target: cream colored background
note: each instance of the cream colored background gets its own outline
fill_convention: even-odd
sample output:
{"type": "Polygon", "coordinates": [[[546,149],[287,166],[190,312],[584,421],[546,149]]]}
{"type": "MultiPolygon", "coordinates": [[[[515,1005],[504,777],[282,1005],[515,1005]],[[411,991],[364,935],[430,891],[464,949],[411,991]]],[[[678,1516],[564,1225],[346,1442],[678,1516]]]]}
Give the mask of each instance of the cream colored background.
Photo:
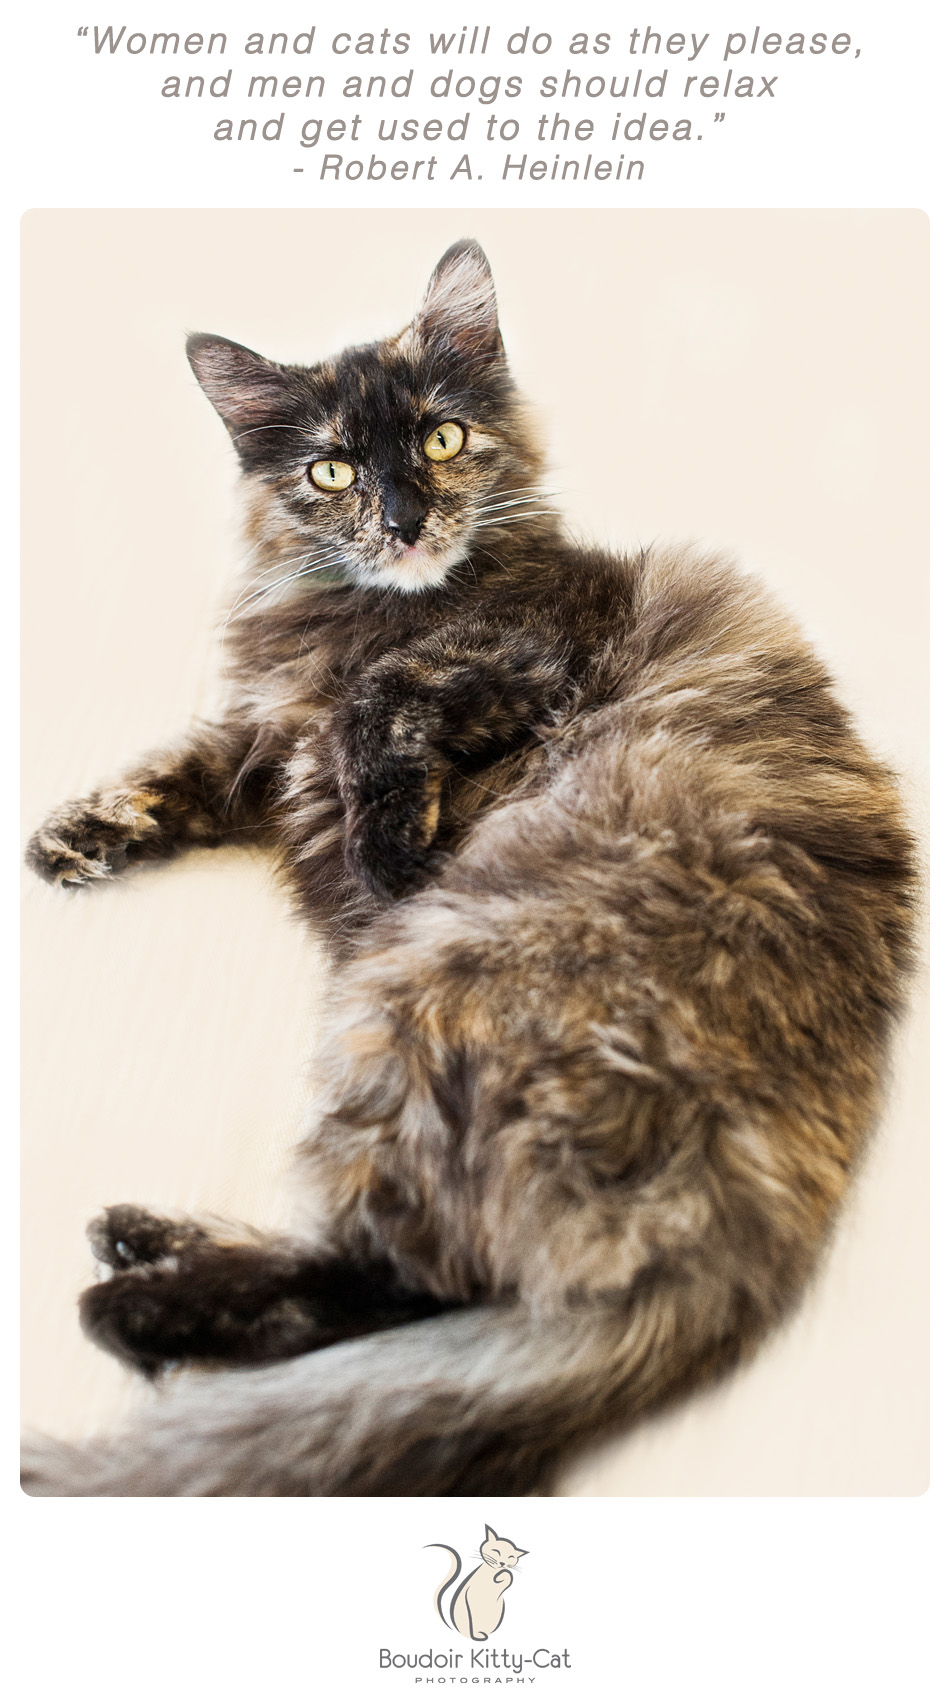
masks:
{"type": "MultiPolygon", "coordinates": [[[[660,536],[704,539],[736,549],[799,613],[873,744],[900,768],[918,821],[924,801],[926,515],[927,225],[922,214],[869,212],[319,213],[217,212],[31,212],[24,224],[25,559],[23,592],[25,832],[59,799],[82,791],[182,726],[214,693],[214,622],[227,605],[235,526],[233,469],[225,432],[192,380],[181,347],[186,329],[216,330],[283,360],[311,360],[405,323],[441,248],[465,233],[482,240],[495,270],[509,355],[547,435],[564,512],[587,536],[632,545],[660,536]]],[[[280,1217],[278,1174],[303,1106],[311,1025],[319,1021],[320,959],[288,916],[261,857],[209,852],[94,894],[59,895],[26,878],[24,916],[24,1388],[26,1420],[70,1436],[112,1421],[130,1397],[131,1381],[79,1335],[74,1296],[92,1273],[82,1225],[101,1204],[122,1199],[264,1219],[280,1217]]],[[[799,1316],[752,1366],[722,1388],[573,1467],[564,1494],[917,1494],[926,1486],[926,1128],[923,1019],[917,1011],[897,1047],[890,1108],[824,1271],[799,1316]]]]}

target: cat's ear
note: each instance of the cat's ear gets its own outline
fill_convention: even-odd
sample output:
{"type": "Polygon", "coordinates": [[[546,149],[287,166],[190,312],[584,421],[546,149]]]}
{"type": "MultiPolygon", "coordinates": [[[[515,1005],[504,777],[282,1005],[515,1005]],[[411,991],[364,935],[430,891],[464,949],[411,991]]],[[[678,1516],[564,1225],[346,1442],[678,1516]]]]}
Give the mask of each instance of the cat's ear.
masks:
{"type": "Polygon", "coordinates": [[[518,1559],[522,1558],[530,1552],[522,1550],[515,1548],[515,1554],[518,1559]]]}
{"type": "Polygon", "coordinates": [[[498,1542],[497,1534],[486,1523],[485,1532],[485,1542],[498,1542]]]}
{"type": "Polygon", "coordinates": [[[287,412],[287,380],[281,368],[244,346],[210,334],[196,333],[187,338],[186,350],[189,361],[199,383],[233,436],[273,423],[287,412]]]}
{"type": "Polygon", "coordinates": [[[472,239],[453,244],[440,259],[431,277],[423,303],[409,330],[409,335],[428,346],[435,344],[472,362],[495,359],[504,354],[498,323],[496,298],[491,272],[481,247],[472,239]]]}

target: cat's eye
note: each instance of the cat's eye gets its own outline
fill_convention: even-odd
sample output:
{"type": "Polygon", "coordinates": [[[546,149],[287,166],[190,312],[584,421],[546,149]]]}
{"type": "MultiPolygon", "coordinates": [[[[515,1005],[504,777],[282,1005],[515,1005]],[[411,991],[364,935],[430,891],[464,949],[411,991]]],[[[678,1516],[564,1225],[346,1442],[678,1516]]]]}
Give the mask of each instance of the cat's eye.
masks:
{"type": "Polygon", "coordinates": [[[326,491],[342,491],[353,483],[355,476],[354,468],[345,462],[334,460],[324,460],[312,464],[309,469],[309,476],[314,484],[326,491]]]}
{"type": "Polygon", "coordinates": [[[426,439],[423,446],[425,455],[435,462],[446,461],[455,457],[462,448],[465,441],[465,434],[461,426],[453,421],[447,421],[438,426],[426,439]]]}

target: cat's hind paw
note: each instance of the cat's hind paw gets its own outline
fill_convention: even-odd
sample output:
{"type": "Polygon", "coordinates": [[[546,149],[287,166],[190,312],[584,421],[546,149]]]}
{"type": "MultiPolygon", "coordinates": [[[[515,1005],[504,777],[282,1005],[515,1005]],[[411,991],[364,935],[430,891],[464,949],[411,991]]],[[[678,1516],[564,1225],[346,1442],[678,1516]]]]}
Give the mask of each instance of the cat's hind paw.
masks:
{"type": "Polygon", "coordinates": [[[139,1266],[153,1265],[174,1258],[199,1244],[207,1244],[211,1238],[200,1226],[190,1221],[178,1221],[157,1216],[136,1205],[120,1204],[109,1208],[89,1224],[87,1232],[93,1252],[100,1263],[114,1271],[126,1271],[139,1266]]]}
{"type": "Polygon", "coordinates": [[[84,1332],[100,1348],[147,1377],[154,1378],[177,1356],[168,1343],[169,1328],[167,1299],[161,1273],[151,1264],[125,1270],[85,1290],[79,1300],[80,1319],[84,1332]]]}
{"type": "Polygon", "coordinates": [[[104,1278],[80,1295],[80,1319],[85,1333],[102,1349],[151,1379],[192,1350],[195,1327],[201,1322],[200,1283],[194,1268],[206,1249],[213,1250],[213,1238],[195,1221],[167,1219],[131,1203],[111,1206],[87,1226],[87,1234],[104,1278]]]}
{"type": "Polygon", "coordinates": [[[26,863],[40,876],[52,884],[68,888],[82,887],[109,878],[123,869],[134,855],[134,849],[160,831],[151,809],[161,801],[157,793],[117,789],[92,795],[88,800],[69,802],[51,815],[29,841],[26,851],[26,863]]]}

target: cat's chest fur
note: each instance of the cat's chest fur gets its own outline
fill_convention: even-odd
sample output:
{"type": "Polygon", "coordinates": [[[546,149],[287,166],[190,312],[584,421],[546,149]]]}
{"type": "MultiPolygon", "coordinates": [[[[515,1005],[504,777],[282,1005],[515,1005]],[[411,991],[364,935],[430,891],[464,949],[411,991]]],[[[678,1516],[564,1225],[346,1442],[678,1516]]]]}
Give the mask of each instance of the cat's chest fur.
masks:
{"type": "MultiPolygon", "coordinates": [[[[470,583],[414,599],[377,597],[343,587],[326,587],[316,597],[288,599],[286,605],[243,617],[229,630],[230,678],[240,710],[256,727],[292,747],[303,728],[325,733],[339,704],[381,656],[398,658],[412,646],[452,632],[452,639],[440,661],[442,677],[451,670],[454,656],[470,643],[490,665],[493,656],[510,661],[510,648],[525,629],[536,632],[540,644],[559,650],[570,634],[573,674],[581,688],[599,659],[603,665],[607,638],[629,619],[634,573],[614,561],[609,574],[593,571],[586,578],[566,576],[557,597],[552,596],[550,564],[534,579],[514,584],[507,573],[490,571],[470,583]]],[[[598,696],[609,695],[621,672],[608,663],[599,669],[598,696]]]]}

